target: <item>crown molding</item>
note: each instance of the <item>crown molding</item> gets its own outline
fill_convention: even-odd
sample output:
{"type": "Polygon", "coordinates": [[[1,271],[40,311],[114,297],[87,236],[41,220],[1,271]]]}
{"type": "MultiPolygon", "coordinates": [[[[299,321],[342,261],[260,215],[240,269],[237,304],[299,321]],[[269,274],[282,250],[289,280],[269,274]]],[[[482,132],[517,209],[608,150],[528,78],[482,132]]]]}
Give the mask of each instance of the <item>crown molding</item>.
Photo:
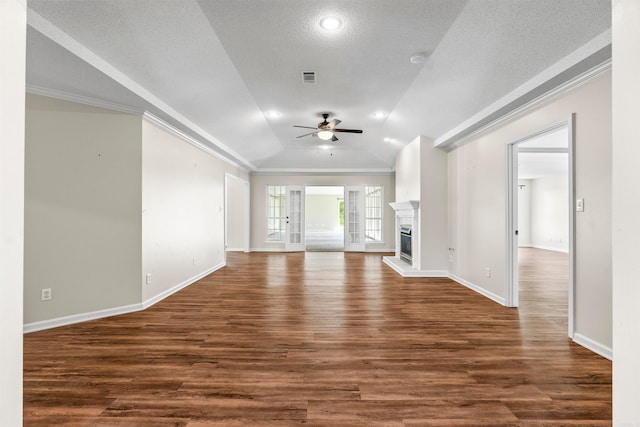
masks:
{"type": "Polygon", "coordinates": [[[27,25],[67,50],[73,54],[147,102],[153,107],[155,113],[160,113],[169,117],[200,138],[243,165],[243,169],[250,170],[256,170],[255,166],[249,161],[177,111],[147,89],[99,56],[78,41],[33,10],[28,7],[27,14],[27,25]]]}
{"type": "Polygon", "coordinates": [[[251,175],[258,176],[280,176],[284,175],[291,176],[304,176],[308,175],[319,176],[350,176],[395,175],[395,170],[391,168],[351,169],[337,169],[301,168],[260,168],[251,172],[251,175]]]}
{"type": "Polygon", "coordinates": [[[195,147],[204,151],[208,154],[221,160],[234,167],[239,168],[248,173],[252,170],[221,153],[214,150],[210,147],[173,126],[149,112],[143,112],[143,118],[149,122],[158,126],[169,132],[195,147]]]}
{"type": "Polygon", "coordinates": [[[143,115],[144,111],[143,109],[138,108],[103,100],[53,89],[51,89],[31,84],[26,84],[26,92],[31,94],[48,97],[71,102],[120,112],[133,115],[143,115]]]}
{"type": "Polygon", "coordinates": [[[248,169],[245,165],[239,163],[221,153],[214,150],[202,142],[192,137],[147,111],[137,108],[89,97],[29,84],[26,87],[26,92],[32,94],[76,103],[84,105],[116,111],[132,115],[140,116],[148,121],[157,125],[192,145],[225,162],[234,167],[239,168],[248,173],[252,169],[248,169]]]}
{"type": "Polygon", "coordinates": [[[556,63],[448,132],[437,138],[434,142],[434,147],[449,151],[459,147],[500,126],[511,120],[522,116],[580,86],[612,69],[611,44],[611,30],[603,33],[576,51],[556,63]]]}

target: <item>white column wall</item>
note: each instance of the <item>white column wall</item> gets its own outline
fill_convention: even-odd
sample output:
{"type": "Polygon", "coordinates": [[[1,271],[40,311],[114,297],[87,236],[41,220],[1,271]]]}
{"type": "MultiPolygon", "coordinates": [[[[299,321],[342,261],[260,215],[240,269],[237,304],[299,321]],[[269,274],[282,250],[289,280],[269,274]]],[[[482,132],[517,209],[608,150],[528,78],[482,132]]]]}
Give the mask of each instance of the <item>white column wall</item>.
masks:
{"type": "Polygon", "coordinates": [[[433,140],[421,135],[420,162],[420,218],[420,270],[446,273],[448,269],[448,244],[447,225],[448,221],[447,214],[448,200],[447,187],[447,153],[433,147],[433,140]]]}
{"type": "Polygon", "coordinates": [[[421,194],[420,193],[421,182],[420,178],[421,174],[421,160],[420,156],[421,148],[421,137],[418,137],[403,148],[397,155],[395,161],[396,174],[395,185],[395,189],[396,197],[395,202],[405,202],[411,200],[416,200],[420,201],[421,194]]]}
{"type": "Polygon", "coordinates": [[[614,348],[613,371],[613,426],[640,426],[640,406],[638,400],[640,393],[640,313],[638,307],[640,300],[640,222],[637,217],[640,210],[640,170],[637,163],[640,158],[640,128],[637,121],[640,116],[640,56],[637,51],[640,44],[640,3],[636,0],[613,0],[613,195],[613,344],[614,348]]]}
{"type": "Polygon", "coordinates": [[[2,345],[2,362],[0,368],[0,426],[22,426],[22,402],[23,342],[22,338],[23,312],[23,246],[24,242],[23,227],[24,193],[24,133],[25,111],[24,107],[26,48],[26,0],[0,0],[0,180],[0,341],[2,345]]]}

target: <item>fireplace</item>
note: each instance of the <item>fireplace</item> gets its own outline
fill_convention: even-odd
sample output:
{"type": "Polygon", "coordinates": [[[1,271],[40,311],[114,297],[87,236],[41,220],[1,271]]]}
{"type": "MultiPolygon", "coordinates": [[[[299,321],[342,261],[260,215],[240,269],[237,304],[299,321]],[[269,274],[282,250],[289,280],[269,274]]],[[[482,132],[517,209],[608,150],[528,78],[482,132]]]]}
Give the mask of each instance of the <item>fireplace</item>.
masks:
{"type": "Polygon", "coordinates": [[[411,265],[412,263],[412,224],[401,224],[400,227],[400,259],[401,259],[411,265]]]}
{"type": "Polygon", "coordinates": [[[394,210],[396,215],[396,229],[395,256],[391,262],[401,268],[417,270],[420,270],[420,246],[419,237],[420,233],[419,228],[420,224],[419,219],[419,201],[414,200],[410,200],[405,202],[393,202],[389,204],[394,210]]]}

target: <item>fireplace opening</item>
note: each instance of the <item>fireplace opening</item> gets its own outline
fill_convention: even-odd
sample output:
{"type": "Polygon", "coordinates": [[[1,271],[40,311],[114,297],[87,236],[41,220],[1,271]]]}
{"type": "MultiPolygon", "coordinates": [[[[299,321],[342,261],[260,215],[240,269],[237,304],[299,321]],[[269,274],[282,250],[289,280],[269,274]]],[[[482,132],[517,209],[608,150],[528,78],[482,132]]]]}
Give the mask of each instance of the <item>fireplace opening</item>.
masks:
{"type": "Polygon", "coordinates": [[[408,224],[400,225],[400,258],[407,263],[412,264],[412,225],[408,224]]]}

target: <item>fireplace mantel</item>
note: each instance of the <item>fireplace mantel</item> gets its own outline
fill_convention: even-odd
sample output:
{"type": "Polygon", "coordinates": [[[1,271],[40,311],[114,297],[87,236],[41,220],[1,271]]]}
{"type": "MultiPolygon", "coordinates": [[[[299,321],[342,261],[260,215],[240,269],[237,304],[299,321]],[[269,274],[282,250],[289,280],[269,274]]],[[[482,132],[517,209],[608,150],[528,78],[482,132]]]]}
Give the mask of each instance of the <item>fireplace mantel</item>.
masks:
{"type": "Polygon", "coordinates": [[[408,200],[410,201],[400,202],[392,202],[388,204],[398,213],[398,211],[412,211],[410,212],[416,211],[419,207],[419,201],[415,200],[408,200]]]}

